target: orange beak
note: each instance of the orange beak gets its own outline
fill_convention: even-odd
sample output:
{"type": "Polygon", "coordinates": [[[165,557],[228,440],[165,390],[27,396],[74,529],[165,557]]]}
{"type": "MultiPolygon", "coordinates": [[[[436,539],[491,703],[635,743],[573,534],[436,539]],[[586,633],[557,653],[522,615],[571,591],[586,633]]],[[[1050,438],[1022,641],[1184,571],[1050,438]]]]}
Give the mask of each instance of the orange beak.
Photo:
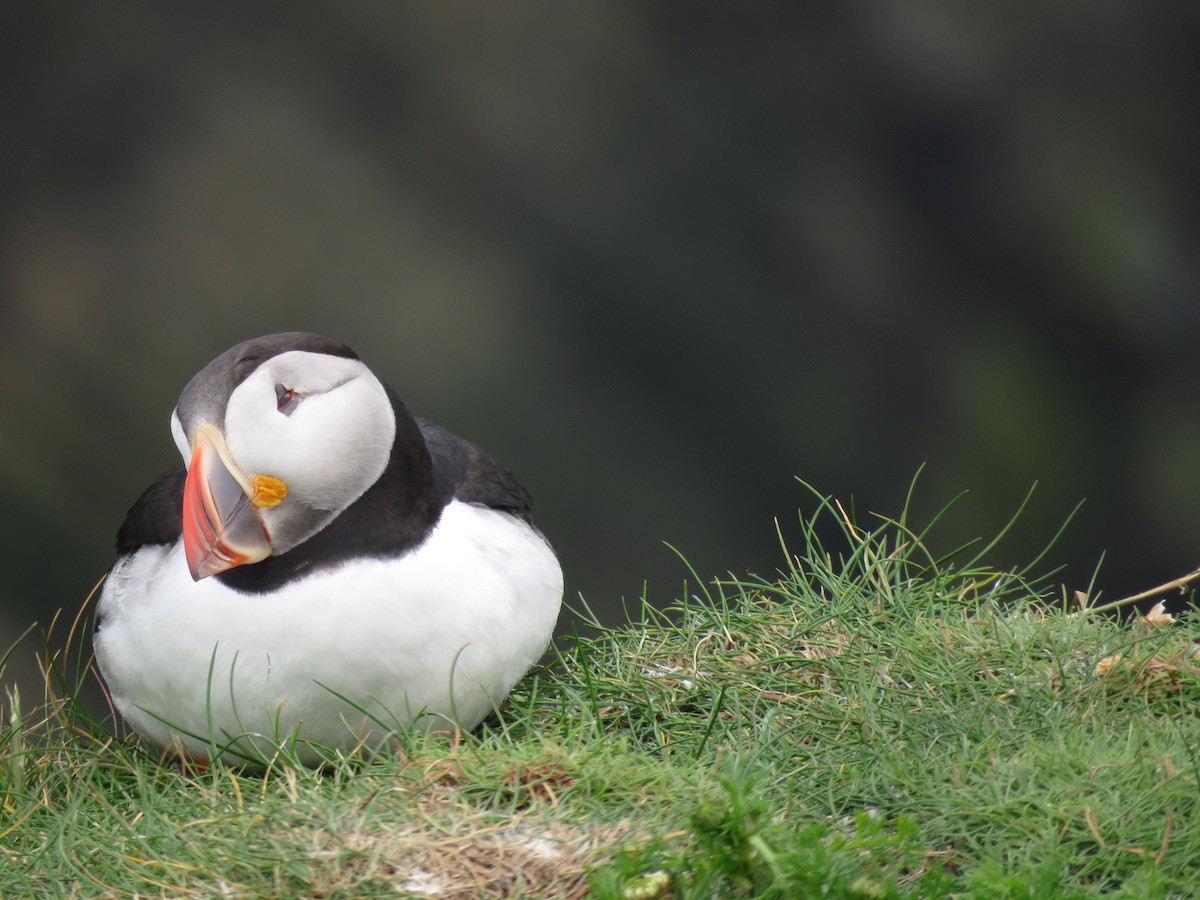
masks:
{"type": "Polygon", "coordinates": [[[271,539],[259,512],[260,507],[277,505],[287,493],[282,481],[265,476],[257,476],[252,483],[231,460],[222,432],[207,423],[197,429],[193,442],[193,454],[184,486],[182,534],[190,574],[196,580],[245,564],[258,562],[268,557],[272,550],[271,539]],[[264,482],[274,494],[264,499],[261,486],[264,482]]]}

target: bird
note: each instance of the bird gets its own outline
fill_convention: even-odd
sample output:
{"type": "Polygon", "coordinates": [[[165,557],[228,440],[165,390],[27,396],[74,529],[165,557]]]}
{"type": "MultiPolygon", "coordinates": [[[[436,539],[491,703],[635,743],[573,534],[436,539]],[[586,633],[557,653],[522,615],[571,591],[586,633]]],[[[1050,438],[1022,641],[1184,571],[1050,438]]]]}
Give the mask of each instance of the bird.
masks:
{"type": "Polygon", "coordinates": [[[403,730],[471,730],[493,711],[545,652],[554,632],[563,596],[563,573],[555,552],[531,518],[531,495],[500,460],[439,426],[414,415],[348,346],[308,332],[286,332],[249,339],[220,354],[186,384],[171,415],[171,433],[183,461],[154,482],[132,506],[117,533],[115,561],[103,582],[96,611],[92,646],[111,703],[145,744],[192,762],[261,763],[286,750],[308,766],[340,753],[372,752],[403,730]]]}

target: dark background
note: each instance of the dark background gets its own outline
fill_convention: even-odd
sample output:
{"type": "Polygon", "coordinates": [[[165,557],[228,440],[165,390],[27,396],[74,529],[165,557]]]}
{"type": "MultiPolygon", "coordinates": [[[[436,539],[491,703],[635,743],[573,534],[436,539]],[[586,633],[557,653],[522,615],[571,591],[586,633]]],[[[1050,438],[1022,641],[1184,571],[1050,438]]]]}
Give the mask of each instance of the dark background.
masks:
{"type": "Polygon", "coordinates": [[[622,596],[665,604],[678,595],[686,569],[661,542],[677,545],[702,575],[772,571],[781,560],[773,523],[815,503],[793,476],[868,510],[896,515],[918,466],[917,519],[969,489],[934,539],[943,548],[998,531],[1035,480],[1034,504],[991,561],[1005,567],[1030,561],[1081,498],[1088,502],[1046,561],[1070,589],[1085,588],[1103,554],[1098,585],[1110,599],[1181,575],[1200,563],[1200,361],[1200,156],[1200,5],[1192,3],[816,4],[495,4],[66,2],[0,3],[0,645],[61,607],[74,612],[111,559],[111,537],[132,499],[176,458],[167,420],[182,384],[219,351],[257,333],[307,328],[346,340],[412,407],[505,458],[536,495],[539,522],[561,552],[571,598],[580,594],[612,622],[622,596]]]}

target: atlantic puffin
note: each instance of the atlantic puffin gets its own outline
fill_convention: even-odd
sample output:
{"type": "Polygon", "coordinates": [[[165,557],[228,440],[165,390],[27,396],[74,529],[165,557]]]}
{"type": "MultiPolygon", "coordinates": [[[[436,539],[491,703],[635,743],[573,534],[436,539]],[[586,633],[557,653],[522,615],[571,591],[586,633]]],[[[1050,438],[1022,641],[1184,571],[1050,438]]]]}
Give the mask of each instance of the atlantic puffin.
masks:
{"type": "Polygon", "coordinates": [[[171,433],[184,461],[150,486],[134,504],[117,534],[117,556],[98,597],[94,654],[114,706],[145,742],[193,760],[259,761],[286,745],[305,764],[362,747],[373,748],[400,729],[472,728],[500,703],[548,646],[560,608],[564,581],[556,554],[531,519],[531,496],[502,462],[439,426],[415,416],[348,346],[317,334],[290,332],[250,339],[219,355],[187,383],[171,416],[171,433]]]}

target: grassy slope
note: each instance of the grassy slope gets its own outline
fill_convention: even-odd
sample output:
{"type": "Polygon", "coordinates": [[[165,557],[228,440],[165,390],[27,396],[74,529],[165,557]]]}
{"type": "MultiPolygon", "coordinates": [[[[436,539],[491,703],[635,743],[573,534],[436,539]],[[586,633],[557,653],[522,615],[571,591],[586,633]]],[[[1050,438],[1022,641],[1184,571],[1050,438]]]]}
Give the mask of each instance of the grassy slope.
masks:
{"type": "Polygon", "coordinates": [[[840,555],[828,555],[810,528],[806,554],[774,582],[716,582],[666,615],[643,610],[631,626],[563,644],[560,665],[523,682],[502,714],[471,736],[405,736],[386,759],[338,761],[319,773],[288,765],[286,748],[266,772],[186,771],[141,754],[78,718],[69,700],[52,704],[50,719],[9,709],[0,734],[0,896],[368,896],[399,892],[443,897],[493,895],[637,897],[801,896],[1084,896],[1117,889],[1127,896],[1192,895],[1200,862],[1200,659],[1194,659],[1197,624],[1124,623],[1047,609],[1025,577],[931,559],[902,522],[864,532],[833,506],[823,505],[816,516],[839,524],[846,545],[840,555]]]}

